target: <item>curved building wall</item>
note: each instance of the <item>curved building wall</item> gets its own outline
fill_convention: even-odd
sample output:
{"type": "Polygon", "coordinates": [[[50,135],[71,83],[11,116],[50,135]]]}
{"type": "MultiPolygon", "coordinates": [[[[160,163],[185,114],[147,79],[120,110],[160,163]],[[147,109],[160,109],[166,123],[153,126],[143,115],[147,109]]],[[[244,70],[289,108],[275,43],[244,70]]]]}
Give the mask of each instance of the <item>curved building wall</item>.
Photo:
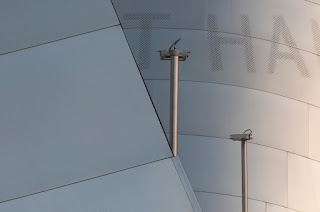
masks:
{"type": "Polygon", "coordinates": [[[169,62],[160,61],[157,50],[168,48],[175,39],[182,38],[177,48],[192,51],[186,62],[180,62],[179,107],[179,156],[203,211],[241,211],[241,197],[240,145],[229,140],[229,134],[239,133],[248,128],[253,129],[254,139],[248,145],[249,193],[249,211],[264,212],[296,211],[305,212],[320,211],[320,95],[320,2],[300,0],[170,0],[157,1],[137,0],[112,0],[125,34],[166,132],[169,133],[169,62]]]}

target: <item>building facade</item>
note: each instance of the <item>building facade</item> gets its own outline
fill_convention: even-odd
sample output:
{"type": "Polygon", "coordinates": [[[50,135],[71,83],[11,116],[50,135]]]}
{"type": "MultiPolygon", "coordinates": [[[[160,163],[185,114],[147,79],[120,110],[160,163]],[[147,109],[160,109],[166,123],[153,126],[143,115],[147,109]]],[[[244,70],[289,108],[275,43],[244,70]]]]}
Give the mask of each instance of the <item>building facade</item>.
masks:
{"type": "Polygon", "coordinates": [[[0,94],[2,98],[0,113],[0,166],[3,171],[0,177],[0,211],[94,211],[98,212],[129,211],[215,211],[241,212],[241,175],[240,144],[229,139],[229,135],[252,128],[254,138],[248,145],[248,169],[249,211],[262,212],[320,212],[320,0],[164,0],[160,1],[134,0],[98,0],[38,1],[24,2],[15,1],[1,1],[0,58],[0,94]],[[180,65],[179,98],[179,135],[178,158],[172,156],[166,137],[169,132],[169,62],[160,61],[158,50],[168,48],[177,38],[182,38],[178,45],[179,49],[191,51],[190,57],[180,65]]]}

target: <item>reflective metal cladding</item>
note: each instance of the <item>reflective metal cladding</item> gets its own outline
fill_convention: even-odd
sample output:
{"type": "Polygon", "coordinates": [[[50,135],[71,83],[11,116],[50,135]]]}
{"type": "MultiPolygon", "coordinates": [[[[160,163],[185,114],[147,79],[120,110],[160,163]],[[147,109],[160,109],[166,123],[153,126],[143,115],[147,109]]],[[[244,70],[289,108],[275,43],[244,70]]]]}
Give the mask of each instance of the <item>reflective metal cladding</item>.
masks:
{"type": "Polygon", "coordinates": [[[241,211],[241,188],[240,161],[235,159],[240,157],[240,147],[229,145],[229,135],[250,127],[256,135],[248,147],[248,172],[249,200],[249,211],[267,212],[284,211],[320,211],[319,186],[320,170],[319,155],[320,149],[318,131],[320,104],[320,7],[318,1],[292,0],[242,0],[238,1],[230,0],[180,0],[155,2],[143,0],[113,0],[116,9],[125,33],[165,130],[169,134],[168,106],[169,102],[169,70],[165,64],[159,61],[157,51],[169,45],[173,39],[182,38],[179,48],[191,50],[192,56],[181,66],[179,88],[179,155],[203,211],[241,211]],[[139,18],[131,19],[128,15],[139,14],[139,18]]]}

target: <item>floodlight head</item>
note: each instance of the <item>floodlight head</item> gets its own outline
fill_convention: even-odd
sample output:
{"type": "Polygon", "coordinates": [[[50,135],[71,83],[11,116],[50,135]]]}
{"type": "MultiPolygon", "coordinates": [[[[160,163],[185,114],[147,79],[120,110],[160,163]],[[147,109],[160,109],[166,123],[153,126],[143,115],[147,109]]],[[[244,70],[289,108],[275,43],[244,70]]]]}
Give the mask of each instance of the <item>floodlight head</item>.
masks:
{"type": "Polygon", "coordinates": [[[185,61],[188,57],[190,53],[190,51],[177,50],[176,47],[177,43],[182,39],[180,38],[179,38],[170,46],[168,50],[159,50],[161,60],[171,60],[171,56],[178,56],[178,60],[181,61],[185,61]]]}
{"type": "Polygon", "coordinates": [[[234,141],[245,141],[253,139],[252,136],[252,130],[249,129],[247,130],[242,134],[234,134],[230,135],[230,139],[234,141]],[[248,132],[250,133],[245,133],[248,132]]]}

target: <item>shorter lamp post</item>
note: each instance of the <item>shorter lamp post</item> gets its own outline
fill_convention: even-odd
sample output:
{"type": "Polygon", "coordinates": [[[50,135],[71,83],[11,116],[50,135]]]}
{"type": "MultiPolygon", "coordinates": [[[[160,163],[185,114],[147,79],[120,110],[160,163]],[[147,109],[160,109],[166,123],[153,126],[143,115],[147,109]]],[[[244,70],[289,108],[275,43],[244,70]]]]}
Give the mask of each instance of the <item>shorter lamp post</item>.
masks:
{"type": "Polygon", "coordinates": [[[248,186],[247,167],[247,141],[252,139],[252,130],[248,129],[242,134],[234,134],[230,135],[230,139],[234,141],[241,141],[241,158],[242,176],[242,212],[247,212],[248,210],[248,186]]]}
{"type": "Polygon", "coordinates": [[[169,60],[171,61],[170,76],[170,137],[169,141],[173,154],[173,156],[177,156],[178,152],[177,134],[178,132],[178,75],[178,67],[179,61],[185,61],[189,55],[190,53],[189,51],[177,50],[176,48],[176,44],[182,39],[180,38],[174,42],[170,47],[168,50],[160,50],[160,56],[161,60],[169,60]]]}

